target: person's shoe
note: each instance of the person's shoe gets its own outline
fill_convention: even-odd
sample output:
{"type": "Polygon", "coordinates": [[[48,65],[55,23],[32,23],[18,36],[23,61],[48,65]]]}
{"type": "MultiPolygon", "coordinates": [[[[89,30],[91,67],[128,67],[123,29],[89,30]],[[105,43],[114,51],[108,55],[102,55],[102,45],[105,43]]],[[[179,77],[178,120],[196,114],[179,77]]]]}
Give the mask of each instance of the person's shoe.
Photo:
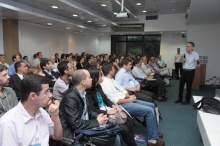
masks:
{"type": "Polygon", "coordinates": [[[148,142],[147,145],[148,146],[165,146],[165,142],[163,141],[156,140],[158,141],[155,143],[156,144],[148,142]]]}
{"type": "Polygon", "coordinates": [[[182,100],[179,99],[174,102],[175,103],[182,103],[182,100]]]}
{"type": "Polygon", "coordinates": [[[190,104],[190,101],[184,100],[186,101],[182,102],[182,105],[186,105],[190,104]]]}
{"type": "Polygon", "coordinates": [[[159,138],[163,138],[163,134],[159,132],[158,133],[159,138]]]}
{"type": "Polygon", "coordinates": [[[162,97],[158,97],[158,101],[166,101],[168,100],[162,97]]]}

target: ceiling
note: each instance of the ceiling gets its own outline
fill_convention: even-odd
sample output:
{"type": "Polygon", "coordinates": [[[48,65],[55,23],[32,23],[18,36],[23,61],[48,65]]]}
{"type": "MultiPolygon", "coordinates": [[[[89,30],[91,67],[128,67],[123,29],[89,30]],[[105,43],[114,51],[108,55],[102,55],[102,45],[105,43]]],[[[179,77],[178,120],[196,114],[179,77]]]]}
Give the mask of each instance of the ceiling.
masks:
{"type": "Polygon", "coordinates": [[[21,21],[30,22],[31,24],[49,27],[57,29],[61,29],[66,31],[79,32],[83,32],[92,33],[97,32],[101,28],[110,27],[119,25],[121,21],[125,22],[134,21],[139,22],[137,15],[145,15],[149,16],[156,15],[172,14],[179,13],[186,13],[186,8],[190,6],[191,0],[124,0],[124,11],[128,12],[130,16],[129,18],[113,18],[114,13],[117,12],[117,13],[121,11],[121,0],[0,0],[0,17],[4,19],[17,19],[21,21]],[[59,8],[52,8],[52,6],[56,6],[59,8]],[[141,3],[141,5],[137,5],[137,3],[141,3]],[[48,25],[49,22],[52,25],[48,25]],[[106,6],[101,6],[103,4],[106,6]],[[74,14],[78,17],[72,15],[74,14]]]}

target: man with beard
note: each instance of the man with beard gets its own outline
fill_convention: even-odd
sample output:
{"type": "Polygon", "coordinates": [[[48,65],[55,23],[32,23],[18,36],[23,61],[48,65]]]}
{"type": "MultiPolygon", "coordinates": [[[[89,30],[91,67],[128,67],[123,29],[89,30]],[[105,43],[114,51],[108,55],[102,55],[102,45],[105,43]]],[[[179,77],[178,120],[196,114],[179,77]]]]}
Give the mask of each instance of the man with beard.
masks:
{"type": "Polygon", "coordinates": [[[8,86],[9,82],[9,78],[10,78],[8,74],[8,70],[6,66],[1,64],[0,65],[0,118],[8,111],[12,108],[17,105],[18,101],[15,93],[11,88],[5,86],[8,86]]]}

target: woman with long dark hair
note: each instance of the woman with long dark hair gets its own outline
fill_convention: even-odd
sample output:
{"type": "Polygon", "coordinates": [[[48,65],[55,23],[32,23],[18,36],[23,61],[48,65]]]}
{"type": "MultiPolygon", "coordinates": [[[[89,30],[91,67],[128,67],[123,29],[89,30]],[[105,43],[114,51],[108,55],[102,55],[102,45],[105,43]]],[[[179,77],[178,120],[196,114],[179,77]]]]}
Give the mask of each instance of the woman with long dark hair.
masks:
{"type": "MultiPolygon", "coordinates": [[[[118,106],[113,104],[107,97],[102,90],[100,83],[103,81],[102,78],[100,70],[96,68],[91,68],[88,70],[92,79],[92,86],[91,88],[86,90],[86,97],[88,102],[88,106],[90,106],[90,109],[97,113],[103,113],[109,115],[114,115],[117,111],[118,106]]],[[[132,121],[129,120],[132,120],[128,118],[126,122],[123,124],[119,124],[119,125],[122,129],[120,132],[121,135],[124,142],[129,146],[137,146],[134,139],[133,129],[133,125],[132,121]]]]}

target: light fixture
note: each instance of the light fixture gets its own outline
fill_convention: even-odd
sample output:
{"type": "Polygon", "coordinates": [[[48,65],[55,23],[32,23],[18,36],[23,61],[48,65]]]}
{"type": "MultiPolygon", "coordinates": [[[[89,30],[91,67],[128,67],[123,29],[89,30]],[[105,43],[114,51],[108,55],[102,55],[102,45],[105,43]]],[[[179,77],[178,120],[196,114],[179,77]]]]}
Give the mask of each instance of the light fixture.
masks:
{"type": "Polygon", "coordinates": [[[122,35],[124,34],[119,34],[122,35]]]}
{"type": "Polygon", "coordinates": [[[66,29],[71,29],[68,27],[66,27],[66,29]]]}
{"type": "Polygon", "coordinates": [[[59,7],[57,6],[52,6],[52,8],[57,9],[59,7]]]}
{"type": "Polygon", "coordinates": [[[89,20],[87,22],[89,23],[93,21],[89,20]]]}
{"type": "Polygon", "coordinates": [[[139,6],[142,4],[140,3],[135,4],[138,6],[139,6]]]}
{"type": "Polygon", "coordinates": [[[47,23],[47,25],[51,26],[53,24],[51,23],[47,23]]]}
{"type": "Polygon", "coordinates": [[[119,13],[114,12],[114,16],[115,15],[119,13]]]}
{"type": "Polygon", "coordinates": [[[82,32],[84,31],[79,31],[82,32]]]}
{"type": "Polygon", "coordinates": [[[107,25],[103,25],[101,26],[105,26],[107,25]]]}
{"type": "Polygon", "coordinates": [[[146,13],[148,11],[144,10],[142,12],[146,13]]]}
{"type": "Polygon", "coordinates": [[[177,9],[174,8],[171,10],[175,11],[177,9]]]}
{"type": "Polygon", "coordinates": [[[101,4],[102,7],[105,7],[107,5],[105,4],[101,4]]]}
{"type": "Polygon", "coordinates": [[[183,34],[186,32],[181,32],[183,34]]]}
{"type": "Polygon", "coordinates": [[[77,14],[73,14],[74,18],[75,17],[79,16],[77,14]]]}

